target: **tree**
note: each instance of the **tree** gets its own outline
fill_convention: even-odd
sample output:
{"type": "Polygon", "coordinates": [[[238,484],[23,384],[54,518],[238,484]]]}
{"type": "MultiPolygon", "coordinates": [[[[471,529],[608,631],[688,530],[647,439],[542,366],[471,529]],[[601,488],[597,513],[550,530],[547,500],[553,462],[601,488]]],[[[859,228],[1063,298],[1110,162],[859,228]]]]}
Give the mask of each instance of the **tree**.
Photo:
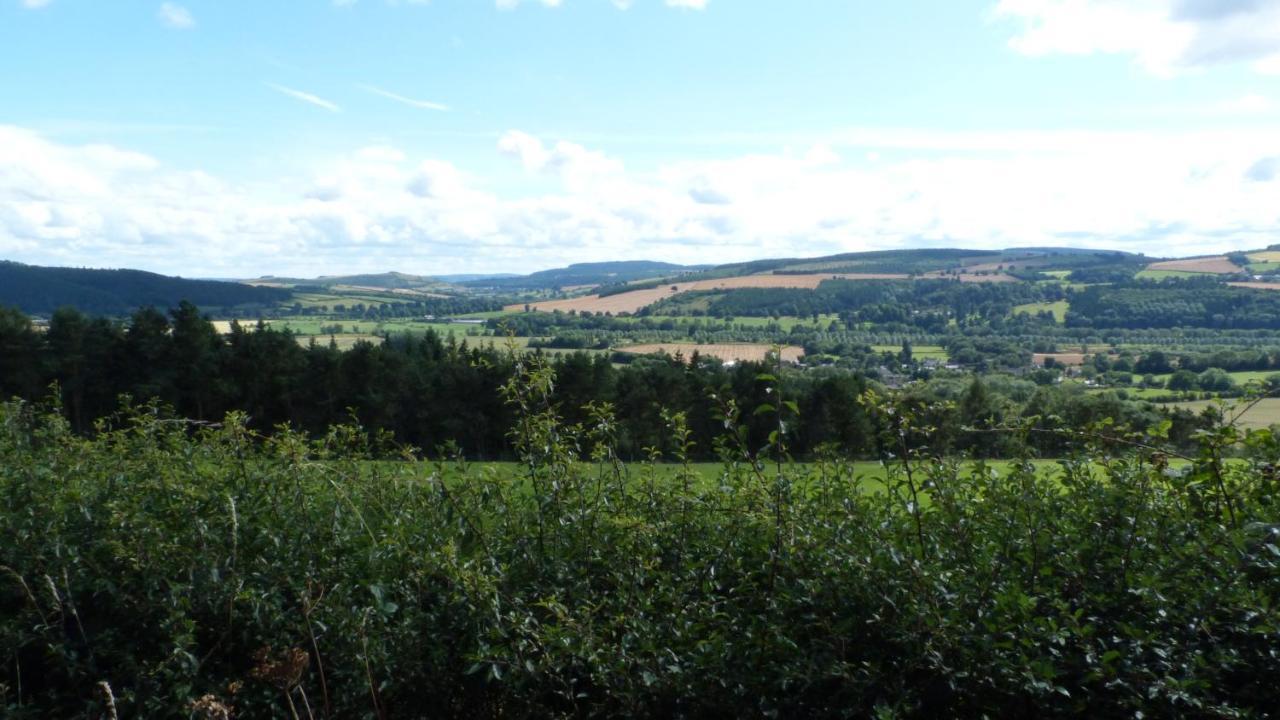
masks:
{"type": "Polygon", "coordinates": [[[39,392],[42,384],[41,340],[28,317],[15,308],[0,305],[0,396],[6,398],[14,396],[30,398],[39,392]]]}
{"type": "Polygon", "coordinates": [[[1228,391],[1233,387],[1233,382],[1229,374],[1225,371],[1219,368],[1209,368],[1198,376],[1198,385],[1201,390],[1212,392],[1221,392],[1228,391]]]}
{"type": "Polygon", "coordinates": [[[1173,391],[1192,391],[1199,387],[1197,375],[1189,370],[1177,370],[1169,379],[1166,384],[1167,389],[1173,391]]]}

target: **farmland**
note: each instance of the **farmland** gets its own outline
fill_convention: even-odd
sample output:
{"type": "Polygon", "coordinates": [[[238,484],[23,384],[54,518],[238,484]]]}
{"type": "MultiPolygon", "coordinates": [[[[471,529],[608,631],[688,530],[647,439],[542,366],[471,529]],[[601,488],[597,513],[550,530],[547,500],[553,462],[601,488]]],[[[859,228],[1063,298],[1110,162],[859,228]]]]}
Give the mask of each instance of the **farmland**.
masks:
{"type": "Polygon", "coordinates": [[[1241,268],[1224,256],[1215,256],[1213,257],[1193,258],[1152,263],[1147,269],[1151,271],[1165,271],[1213,274],[1235,274],[1240,272],[1241,268]]]}
{"type": "MultiPolygon", "coordinates": [[[[798,275],[771,274],[679,282],[666,286],[631,291],[604,297],[597,295],[561,300],[507,305],[505,310],[518,311],[528,308],[535,311],[554,312],[633,313],[669,297],[689,292],[768,288],[815,289],[823,282],[829,280],[863,281],[910,280],[907,274],[881,273],[823,273],[798,275]]],[[[1013,277],[998,273],[966,273],[951,275],[938,272],[923,276],[934,279],[951,279],[969,283],[993,283],[1018,282],[1013,277]]]]}
{"type": "MultiPolygon", "coordinates": [[[[397,276],[279,284],[290,296],[273,305],[224,310],[214,322],[189,302],[107,319],[64,308],[39,322],[0,307],[0,386],[26,401],[0,406],[0,531],[14,537],[0,549],[0,638],[19,647],[20,662],[0,680],[0,703],[13,703],[8,677],[22,679],[22,709],[35,718],[83,715],[83,692],[107,675],[127,716],[188,715],[195,703],[235,705],[237,717],[272,717],[308,702],[335,717],[373,716],[373,698],[398,712],[561,715],[565,707],[548,688],[569,687],[581,714],[607,716],[738,713],[805,717],[837,691],[858,716],[880,712],[858,699],[906,674],[894,697],[925,699],[918,660],[931,648],[952,658],[934,673],[965,705],[1000,715],[1027,708],[1023,680],[1053,660],[1059,688],[1098,707],[1162,715],[1147,693],[1087,680],[1098,671],[1145,689],[1147,655],[1063,638],[1083,602],[1111,647],[1140,643],[1195,670],[1198,698],[1225,692],[1245,716],[1271,699],[1250,689],[1279,670],[1260,641],[1273,622],[1250,575],[1236,571],[1256,525],[1275,522],[1272,427],[1280,417],[1270,378],[1280,372],[1280,295],[1231,286],[1213,273],[1176,271],[1156,281],[1133,277],[1145,260],[1022,250],[1001,255],[897,254],[829,260],[821,274],[775,273],[793,261],[691,271],[670,282],[604,266],[457,287],[397,276]],[[1221,671],[1196,659],[1204,627],[1236,657],[1221,671]],[[1019,628],[1016,653],[992,643],[988,622],[1019,628]],[[309,659],[283,688],[266,682],[271,668],[309,659]],[[68,633],[62,617],[74,597],[85,634],[68,633]],[[1204,412],[1221,402],[1249,409],[1238,417],[1204,412]],[[1230,610],[1225,620],[1199,612],[1204,602],[1230,610]],[[992,685],[993,663],[1012,679],[992,685]]],[[[1034,708],[1059,707],[1061,691],[1034,708]]]]}
{"type": "Polygon", "coordinates": [[[779,357],[782,361],[792,363],[799,362],[804,352],[802,347],[788,346],[778,347],[775,353],[775,346],[759,344],[643,344],[623,346],[616,349],[620,352],[637,355],[663,353],[674,356],[678,353],[687,359],[694,353],[717,358],[728,363],[747,362],[765,363],[772,357],[779,357]]]}

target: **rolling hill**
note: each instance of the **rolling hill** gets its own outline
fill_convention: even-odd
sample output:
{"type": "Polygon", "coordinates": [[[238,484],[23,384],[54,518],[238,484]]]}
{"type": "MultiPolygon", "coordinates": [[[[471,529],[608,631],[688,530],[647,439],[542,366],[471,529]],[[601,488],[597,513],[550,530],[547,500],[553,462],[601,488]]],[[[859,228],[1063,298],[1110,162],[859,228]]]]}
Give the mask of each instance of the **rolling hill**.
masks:
{"type": "Polygon", "coordinates": [[[9,261],[0,261],[0,305],[10,305],[30,314],[47,314],[62,306],[73,306],[87,313],[114,315],[126,314],[142,306],[170,307],[186,299],[204,309],[270,305],[289,299],[291,293],[285,289],[250,286],[233,282],[184,279],[135,270],[71,268],[31,266],[9,261]]]}

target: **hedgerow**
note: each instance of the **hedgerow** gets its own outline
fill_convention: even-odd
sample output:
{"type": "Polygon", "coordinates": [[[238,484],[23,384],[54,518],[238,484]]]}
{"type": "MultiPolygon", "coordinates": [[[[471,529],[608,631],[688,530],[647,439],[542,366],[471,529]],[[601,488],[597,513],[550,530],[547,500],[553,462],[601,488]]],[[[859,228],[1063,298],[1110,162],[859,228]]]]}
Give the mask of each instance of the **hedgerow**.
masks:
{"type": "MultiPolygon", "coordinates": [[[[517,418],[511,436],[520,457],[519,472],[446,460],[428,463],[355,425],[335,426],[319,440],[286,429],[259,436],[238,413],[213,426],[194,427],[152,405],[127,409],[88,438],[72,432],[57,409],[13,402],[0,409],[0,709],[6,718],[87,717],[1066,717],[1266,717],[1275,713],[1275,679],[1280,671],[1280,515],[1276,503],[1280,442],[1266,431],[1240,436],[1228,426],[1200,435],[1198,452],[1179,459],[1164,453],[1160,427],[1136,436],[1100,426],[1069,431],[1073,453],[1047,474],[1027,460],[999,477],[983,463],[933,456],[925,407],[868,392],[860,401],[875,418],[887,481],[865,482],[857,464],[830,454],[812,465],[787,461],[787,436],[798,407],[784,397],[744,410],[716,395],[709,398],[726,430],[716,446],[723,470],[707,482],[688,465],[691,438],[683,415],[666,413],[669,436],[645,464],[623,465],[615,451],[616,422],[609,406],[593,406],[582,423],[566,426],[553,403],[554,373],[528,357],[503,391],[517,418]],[[746,411],[777,427],[759,448],[741,428],[746,411]],[[1242,445],[1246,461],[1224,461],[1227,449],[1242,445]]],[[[1043,418],[1015,427],[973,428],[974,433],[1052,432],[1043,418]]]]}

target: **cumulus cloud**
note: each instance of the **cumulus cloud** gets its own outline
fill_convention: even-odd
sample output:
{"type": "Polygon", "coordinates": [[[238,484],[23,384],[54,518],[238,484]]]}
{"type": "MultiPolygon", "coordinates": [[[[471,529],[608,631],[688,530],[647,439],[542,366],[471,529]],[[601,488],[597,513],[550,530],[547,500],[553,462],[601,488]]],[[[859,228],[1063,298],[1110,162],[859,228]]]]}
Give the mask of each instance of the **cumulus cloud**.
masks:
{"type": "Polygon", "coordinates": [[[636,172],[599,149],[513,130],[500,138],[494,151],[516,160],[528,183],[499,194],[455,164],[388,146],[365,147],[320,161],[308,174],[259,179],[271,194],[202,173],[171,168],[151,156],[108,145],[64,145],[27,129],[0,126],[0,257],[45,264],[129,266],[188,275],[314,274],[401,269],[418,272],[523,271],[576,261],[639,258],[713,262],[936,244],[981,248],[1063,244],[1177,255],[1267,245],[1280,230],[1273,182],[1280,177],[1280,136],[1250,131],[1145,136],[1099,133],[1003,133],[860,130],[826,138],[812,147],[707,160],[673,162],[636,172]],[[877,164],[861,160],[868,151],[886,153],[877,164]]]}
{"type": "Polygon", "coordinates": [[[175,29],[192,29],[196,24],[194,17],[188,9],[180,5],[169,2],[161,3],[158,13],[160,20],[166,25],[175,29]]]}
{"type": "Polygon", "coordinates": [[[1018,31],[1009,43],[1016,51],[1033,56],[1056,54],[1088,55],[1097,53],[1129,55],[1150,72],[1165,75],[1194,68],[1228,63],[1249,63],[1260,73],[1280,72],[1280,0],[999,0],[994,9],[994,17],[1016,22],[1018,31]]]}

